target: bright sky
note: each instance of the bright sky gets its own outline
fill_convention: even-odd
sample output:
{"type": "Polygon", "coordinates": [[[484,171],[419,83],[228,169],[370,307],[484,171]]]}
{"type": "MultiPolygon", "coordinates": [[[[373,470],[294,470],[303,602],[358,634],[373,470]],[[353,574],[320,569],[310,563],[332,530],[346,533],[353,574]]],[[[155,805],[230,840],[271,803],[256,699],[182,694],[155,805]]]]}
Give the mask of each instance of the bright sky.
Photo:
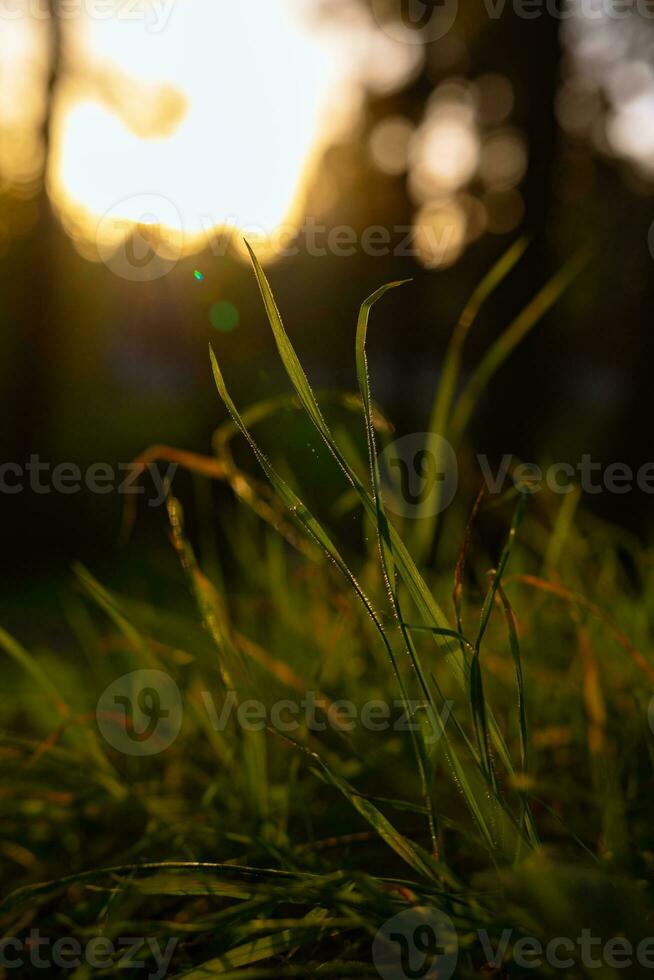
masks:
{"type": "Polygon", "coordinates": [[[283,223],[302,220],[297,211],[315,155],[339,129],[334,97],[343,101],[342,80],[337,64],[297,12],[297,0],[251,0],[236,3],[217,0],[166,0],[143,9],[138,19],[85,17],[81,24],[80,53],[87,58],[92,77],[69,84],[60,103],[56,129],[55,151],[49,176],[51,194],[80,244],[100,235],[106,242],[123,240],[132,222],[159,223],[184,232],[184,246],[192,249],[213,225],[260,229],[268,233],[283,223]],[[106,81],[115,71],[121,73],[107,91],[106,81]],[[101,220],[108,212],[112,221],[101,220]]]}

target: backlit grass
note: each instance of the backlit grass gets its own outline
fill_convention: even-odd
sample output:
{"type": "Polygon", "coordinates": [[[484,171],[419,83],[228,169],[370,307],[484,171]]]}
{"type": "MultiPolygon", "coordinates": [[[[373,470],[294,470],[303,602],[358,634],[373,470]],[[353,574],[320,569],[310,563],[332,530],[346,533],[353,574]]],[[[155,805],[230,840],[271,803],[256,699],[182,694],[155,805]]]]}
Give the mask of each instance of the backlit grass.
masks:
{"type": "MultiPolygon", "coordinates": [[[[316,394],[297,358],[262,270],[253,256],[255,274],[291,391],[242,410],[232,401],[217,351],[210,354],[217,390],[230,416],[217,431],[211,458],[157,446],[142,458],[168,458],[233,490],[234,504],[217,515],[226,549],[198,561],[181,505],[171,492],[168,504],[171,545],[180,558],[179,600],[155,605],[109,591],[86,569],[78,568],[62,613],[75,640],[65,654],[44,645],[30,652],[3,631],[5,694],[1,708],[2,927],[5,935],[23,937],[36,927],[49,937],[139,936],[177,940],[169,977],[378,976],[370,954],[373,938],[386,919],[415,904],[446,911],[457,927],[460,951],[456,977],[525,975],[510,963],[511,943],[523,936],[576,938],[584,927],[606,940],[624,934],[634,943],[654,933],[649,907],[654,858],[651,796],[653,735],[647,719],[654,669],[652,645],[653,577],[651,555],[627,535],[585,514],[580,497],[507,491],[499,498],[478,494],[481,477],[470,462],[465,432],[472,411],[501,363],[560,295],[581,261],[576,258],[497,340],[466,386],[460,384],[461,349],[481,305],[523,254],[518,243],[481,284],[454,333],[435,400],[430,428],[447,436],[458,451],[462,476],[456,501],[444,513],[409,522],[388,513],[377,459],[393,431],[373,399],[366,357],[367,334],[386,285],[363,304],[353,342],[359,391],[316,394]],[[134,669],[161,669],[179,685],[185,714],[179,737],[160,755],[128,757],[113,749],[97,730],[96,703],[108,684],[134,669]],[[266,447],[258,432],[279,415],[305,418],[313,463],[340,472],[340,495],[305,504],[304,472],[290,468],[280,440],[266,447]],[[381,701],[413,723],[381,732],[346,724],[334,704],[344,699],[358,707],[381,701]],[[315,691],[322,732],[304,722],[291,734],[270,723],[270,708],[281,700],[298,703],[315,691]],[[230,695],[236,708],[254,698],[265,706],[266,728],[249,732],[232,717],[222,731],[212,723],[230,695]],[[486,967],[478,929],[497,942],[510,929],[505,966],[486,967]],[[244,464],[243,443],[249,445],[254,465],[244,464]]],[[[100,971],[81,966],[68,975],[143,976],[144,970],[115,962],[100,971]]],[[[592,970],[579,961],[566,976],[618,976],[607,966],[592,970]]]]}

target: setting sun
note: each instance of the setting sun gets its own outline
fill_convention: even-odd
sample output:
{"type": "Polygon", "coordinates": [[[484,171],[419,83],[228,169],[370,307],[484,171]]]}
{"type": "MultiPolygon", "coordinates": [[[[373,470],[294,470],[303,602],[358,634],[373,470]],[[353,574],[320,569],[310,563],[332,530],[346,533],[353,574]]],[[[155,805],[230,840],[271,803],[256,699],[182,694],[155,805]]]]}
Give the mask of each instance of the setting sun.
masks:
{"type": "Polygon", "coordinates": [[[166,247],[186,252],[202,247],[219,228],[245,230],[264,239],[282,224],[300,221],[303,191],[318,154],[338,129],[337,115],[328,109],[338,85],[334,63],[304,20],[286,2],[255,1],[246,5],[217,4],[214,0],[201,0],[194,4],[176,4],[157,22],[144,20],[84,20],[77,42],[89,68],[66,87],[57,110],[54,151],[48,176],[51,195],[66,227],[85,256],[118,245],[138,225],[157,224],[166,247]],[[95,82],[99,67],[116,78],[109,91],[95,82]]]}

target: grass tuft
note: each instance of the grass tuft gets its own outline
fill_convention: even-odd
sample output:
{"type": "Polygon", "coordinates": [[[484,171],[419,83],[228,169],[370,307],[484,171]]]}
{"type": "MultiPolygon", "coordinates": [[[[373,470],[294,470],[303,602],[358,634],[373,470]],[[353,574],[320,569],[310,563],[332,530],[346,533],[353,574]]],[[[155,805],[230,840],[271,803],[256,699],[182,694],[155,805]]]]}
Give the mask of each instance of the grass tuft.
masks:
{"type": "MultiPolygon", "coordinates": [[[[217,390],[229,417],[216,432],[212,457],[153,446],[138,462],[164,458],[224,487],[219,518],[226,544],[204,568],[202,542],[186,529],[182,503],[170,492],[167,507],[172,554],[182,571],[154,567],[141,593],[118,594],[79,566],[65,601],[71,648],[30,650],[0,630],[7,694],[0,708],[0,867],[4,886],[0,922],[6,936],[26,936],[35,923],[49,937],[176,939],[169,977],[373,977],[372,942],[383,923],[408,908],[428,906],[448,914],[458,931],[460,977],[489,974],[479,929],[498,942],[508,928],[511,938],[493,976],[517,976],[508,960],[519,937],[574,937],[584,928],[605,939],[627,934],[634,944],[648,935],[654,865],[649,795],[654,748],[647,712],[653,676],[654,565],[650,553],[586,514],[577,494],[563,500],[517,493],[493,500],[462,491],[438,520],[426,512],[410,527],[390,514],[378,458],[394,429],[375,404],[367,360],[368,332],[376,303],[401,282],[381,286],[361,307],[354,342],[358,393],[316,393],[297,356],[262,268],[250,248],[255,277],[291,391],[241,409],[232,400],[215,350],[209,355],[217,390]],[[165,673],[180,693],[184,717],[177,736],[159,754],[125,754],[99,733],[95,705],[111,683],[138,669],[165,673]],[[310,480],[288,466],[282,433],[265,448],[279,413],[302,413],[327,450],[311,465],[339,467],[343,496],[337,505],[316,496],[310,480]],[[312,697],[313,716],[301,715],[293,731],[280,723],[279,704],[294,707],[312,697]],[[385,726],[360,723],[371,705],[389,706],[385,726]],[[260,472],[235,461],[241,436],[260,472]],[[345,435],[330,419],[337,410],[352,421],[345,435]],[[622,547],[631,553],[629,577],[620,560],[622,547]],[[248,724],[253,702],[261,725],[248,724]]],[[[505,359],[566,288],[584,260],[576,257],[496,340],[462,392],[458,393],[463,344],[481,306],[517,264],[527,245],[519,241],[481,283],[455,329],[432,412],[432,429],[460,446],[481,394],[505,359]]],[[[104,976],[141,977],[143,966],[121,966],[117,951],[104,976]]],[[[614,975],[593,972],[576,952],[568,976],[614,975]]],[[[479,474],[463,473],[462,488],[479,483],[479,474]]]]}

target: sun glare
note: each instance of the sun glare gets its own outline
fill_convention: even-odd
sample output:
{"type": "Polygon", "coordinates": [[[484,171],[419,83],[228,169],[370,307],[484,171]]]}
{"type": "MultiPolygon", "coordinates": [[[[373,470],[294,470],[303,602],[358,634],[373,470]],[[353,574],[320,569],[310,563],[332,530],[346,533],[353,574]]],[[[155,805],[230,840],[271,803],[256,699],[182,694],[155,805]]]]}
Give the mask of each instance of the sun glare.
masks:
{"type": "Polygon", "coordinates": [[[85,256],[119,244],[138,226],[155,225],[161,229],[161,238],[187,252],[200,248],[222,228],[245,230],[257,236],[270,235],[283,224],[302,222],[303,194],[319,153],[340,128],[336,102],[343,104],[343,77],[338,78],[339,66],[288,0],[250,0],[249,4],[196,0],[161,6],[168,22],[112,19],[83,22],[76,43],[86,69],[66,86],[58,103],[53,154],[48,177],[51,195],[64,223],[85,256]]]}

